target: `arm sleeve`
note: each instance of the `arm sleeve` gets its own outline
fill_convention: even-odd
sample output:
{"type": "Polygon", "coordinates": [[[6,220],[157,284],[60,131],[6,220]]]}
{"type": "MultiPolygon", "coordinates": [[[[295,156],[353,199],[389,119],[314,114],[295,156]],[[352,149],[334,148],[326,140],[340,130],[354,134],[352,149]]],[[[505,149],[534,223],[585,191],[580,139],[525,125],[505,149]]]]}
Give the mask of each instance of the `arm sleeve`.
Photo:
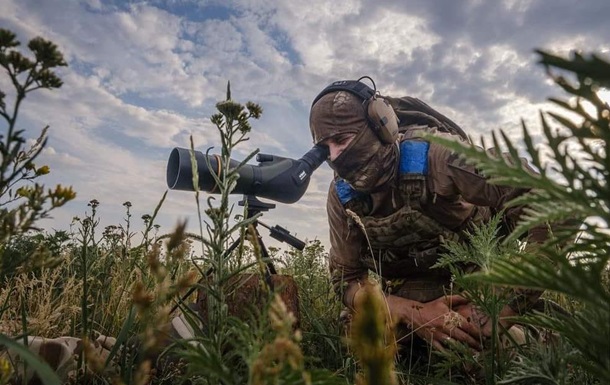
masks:
{"type": "Polygon", "coordinates": [[[332,284],[335,291],[342,298],[342,302],[349,308],[353,308],[353,300],[357,291],[360,287],[361,282],[367,279],[368,275],[368,270],[361,261],[360,257],[362,241],[362,234],[358,229],[351,225],[346,211],[340,202],[335,191],[334,181],[330,187],[327,202],[327,212],[329,224],[330,236],[329,266],[332,284]]]}
{"type": "MultiPolygon", "coordinates": [[[[462,157],[448,149],[439,145],[432,144],[430,148],[432,155],[431,159],[435,162],[434,167],[440,171],[435,184],[441,194],[454,195],[459,195],[466,201],[474,205],[490,207],[495,213],[503,210],[503,222],[509,231],[514,229],[522,214],[524,206],[515,206],[507,207],[507,203],[511,200],[530,191],[529,189],[491,184],[485,176],[480,174],[473,165],[469,165],[462,157]]],[[[512,297],[508,305],[513,310],[519,314],[523,314],[530,309],[543,293],[543,291],[525,288],[512,289],[512,297]]],[[[528,231],[527,240],[533,244],[542,243],[549,235],[549,227],[545,225],[533,228],[528,231]]],[[[536,172],[522,159],[523,163],[532,173],[536,172]]]]}
{"type": "MultiPolygon", "coordinates": [[[[474,165],[469,165],[463,157],[440,145],[434,144],[430,145],[432,167],[436,170],[434,184],[435,193],[446,196],[461,196],[465,201],[478,206],[485,206],[491,208],[493,212],[499,212],[503,210],[503,222],[509,231],[514,229],[523,212],[524,206],[513,206],[507,207],[507,203],[513,199],[529,192],[530,188],[517,188],[510,186],[491,184],[486,176],[481,174],[474,165]]],[[[535,243],[541,243],[549,236],[548,226],[539,226],[528,230],[528,240],[535,243]]],[[[522,159],[522,164],[532,173],[536,173],[528,164],[526,160],[522,159]]]]}

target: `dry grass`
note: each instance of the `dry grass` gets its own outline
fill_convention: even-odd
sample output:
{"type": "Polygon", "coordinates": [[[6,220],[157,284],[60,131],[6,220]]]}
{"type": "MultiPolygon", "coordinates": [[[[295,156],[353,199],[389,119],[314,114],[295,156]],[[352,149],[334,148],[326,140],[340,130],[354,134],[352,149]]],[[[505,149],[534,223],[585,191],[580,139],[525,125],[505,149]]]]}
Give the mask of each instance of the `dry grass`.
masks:
{"type": "Polygon", "coordinates": [[[40,270],[37,274],[31,273],[23,273],[16,276],[0,289],[0,301],[7,304],[5,311],[1,313],[0,324],[1,332],[8,335],[17,335],[22,333],[22,311],[25,315],[29,334],[53,338],[70,334],[72,321],[79,318],[81,313],[80,298],[82,291],[82,282],[75,276],[64,277],[61,269],[45,269],[40,270]]]}

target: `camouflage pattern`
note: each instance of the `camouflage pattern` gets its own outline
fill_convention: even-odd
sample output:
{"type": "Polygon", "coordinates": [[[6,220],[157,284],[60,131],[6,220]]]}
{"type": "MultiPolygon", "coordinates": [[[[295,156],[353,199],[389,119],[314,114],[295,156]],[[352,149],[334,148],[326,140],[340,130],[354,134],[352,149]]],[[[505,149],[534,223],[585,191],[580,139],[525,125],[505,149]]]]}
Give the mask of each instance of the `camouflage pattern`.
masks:
{"type": "MultiPolygon", "coordinates": [[[[460,239],[465,231],[474,225],[486,222],[495,214],[505,209],[502,219],[507,229],[513,228],[521,213],[522,207],[505,207],[508,201],[529,190],[489,184],[487,178],[465,162],[460,155],[431,142],[428,153],[428,172],[426,177],[418,179],[394,178],[368,195],[358,203],[351,203],[344,207],[335,193],[335,182],[331,182],[327,204],[327,209],[330,228],[330,268],[335,289],[342,294],[344,303],[350,308],[359,282],[367,279],[369,270],[376,272],[386,284],[386,290],[409,299],[426,302],[439,297],[449,290],[450,274],[446,269],[429,269],[437,260],[440,246],[445,239],[460,239]]],[[[460,136],[416,125],[414,130],[407,130],[400,140],[416,140],[423,129],[434,134],[464,141],[460,136]]],[[[532,242],[541,241],[547,232],[534,230],[530,235],[532,242]]],[[[527,299],[528,306],[541,292],[532,292],[527,299]]]]}
{"type": "MultiPolygon", "coordinates": [[[[114,337],[100,335],[95,339],[86,339],[68,336],[63,336],[56,338],[46,338],[39,336],[27,336],[27,347],[30,352],[36,355],[56,373],[62,383],[74,383],[83,375],[83,370],[78,364],[84,354],[86,358],[87,372],[95,376],[99,375],[105,378],[116,378],[120,373],[120,366],[112,361],[104,368],[104,364],[117,341],[114,337]]],[[[146,359],[152,363],[154,372],[159,375],[167,371],[177,370],[180,359],[173,354],[164,355],[161,359],[161,353],[172,345],[175,341],[183,340],[194,346],[199,344],[196,338],[199,334],[193,327],[203,327],[198,317],[187,316],[180,312],[173,317],[169,323],[161,328],[163,330],[159,345],[155,351],[149,351],[146,355],[142,355],[142,341],[137,338],[131,338],[122,345],[120,349],[126,349],[129,354],[133,355],[133,360],[146,359]]],[[[43,383],[31,366],[25,365],[23,360],[15,350],[4,348],[0,344],[0,361],[8,362],[12,375],[9,384],[18,384],[37,385],[43,383]]],[[[24,344],[23,338],[16,338],[16,342],[24,344]]],[[[191,304],[191,310],[196,311],[198,306],[191,304]]],[[[119,358],[118,354],[115,359],[119,358]]]]}
{"type": "Polygon", "coordinates": [[[357,96],[345,91],[339,91],[323,95],[312,107],[310,117],[310,127],[314,143],[317,144],[333,136],[344,134],[355,134],[354,138],[342,154],[332,161],[328,161],[329,166],[357,189],[363,191],[369,191],[377,186],[387,182],[390,176],[396,149],[394,145],[387,145],[380,142],[377,135],[369,127],[369,122],[363,106],[363,101],[357,96]]]}
{"type": "MultiPolygon", "coordinates": [[[[45,338],[38,336],[27,336],[27,343],[28,350],[41,358],[58,376],[63,383],[74,380],[77,375],[79,358],[86,349],[88,355],[95,355],[95,361],[105,361],[109,354],[116,340],[113,338],[100,335],[96,340],[89,341],[78,338],[66,336],[50,339],[45,338]]],[[[0,352],[0,359],[7,361],[10,365],[13,373],[12,383],[19,384],[25,383],[29,385],[42,384],[41,380],[31,366],[24,365],[23,361],[17,352],[12,349],[7,349],[0,352]]],[[[109,368],[105,374],[111,374],[113,368],[109,368]]],[[[20,338],[15,341],[23,344],[24,340],[20,338]]]]}
{"type": "Polygon", "coordinates": [[[352,186],[359,191],[364,192],[368,192],[390,180],[393,175],[392,171],[395,167],[395,161],[397,154],[397,149],[395,145],[382,144],[378,139],[377,135],[371,129],[366,129],[357,134],[348,146],[337,158],[332,161],[328,161],[329,166],[352,186]]]}
{"type": "Polygon", "coordinates": [[[434,219],[426,215],[421,206],[427,198],[425,191],[425,175],[401,175],[398,179],[398,189],[404,202],[403,206],[389,216],[383,217],[368,216],[360,207],[356,208],[356,203],[348,202],[347,208],[354,207],[353,211],[359,216],[366,231],[371,250],[386,252],[388,260],[396,259],[396,255],[392,256],[391,250],[403,249],[414,250],[424,250],[440,246],[442,240],[459,240],[458,234],[440,224],[434,219]]]}
{"type": "Polygon", "coordinates": [[[356,134],[363,131],[368,130],[368,121],[362,104],[363,101],[349,92],[342,91],[328,93],[320,98],[312,107],[310,115],[310,128],[314,144],[317,144],[326,139],[335,135],[347,133],[352,133],[356,134]]]}

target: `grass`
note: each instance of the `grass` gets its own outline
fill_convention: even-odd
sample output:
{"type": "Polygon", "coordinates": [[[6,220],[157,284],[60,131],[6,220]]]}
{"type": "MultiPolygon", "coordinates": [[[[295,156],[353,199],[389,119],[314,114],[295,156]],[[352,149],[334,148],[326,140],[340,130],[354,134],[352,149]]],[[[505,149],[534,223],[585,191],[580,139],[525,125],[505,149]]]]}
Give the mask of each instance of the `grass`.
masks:
{"type": "MultiPolygon", "coordinates": [[[[82,336],[85,329],[92,340],[98,334],[119,336],[127,321],[130,325],[124,340],[137,336],[146,336],[152,347],[163,331],[160,326],[169,320],[168,309],[179,294],[183,294],[193,281],[184,281],[193,267],[193,261],[186,258],[171,257],[171,250],[162,250],[153,237],[148,245],[137,245],[128,250],[118,246],[112,232],[89,229],[101,235],[91,246],[83,241],[82,230],[77,228],[67,239],[63,233],[61,253],[54,256],[58,264],[14,275],[6,279],[0,291],[0,303],[4,304],[0,317],[3,334],[16,336],[24,333],[52,338],[66,335],[82,336]],[[85,299],[88,329],[83,327],[83,277],[89,280],[88,294],[85,299]],[[139,315],[129,322],[130,311],[135,302],[139,315]],[[82,274],[83,258],[87,259],[87,275],[82,274]]],[[[294,366],[312,373],[314,378],[323,383],[354,383],[361,367],[358,349],[352,350],[346,342],[343,327],[338,318],[341,307],[333,291],[327,271],[328,253],[318,241],[308,243],[304,251],[274,249],[272,254],[281,273],[294,277],[299,289],[301,317],[299,325],[299,338],[292,340],[302,353],[302,366],[294,366]]],[[[434,353],[429,360],[409,360],[409,347],[403,346],[392,363],[400,383],[442,383],[450,378],[452,383],[478,383],[464,369],[464,360],[459,349],[452,352],[448,360],[442,361],[434,353]]],[[[266,305],[251,314],[259,320],[250,320],[247,326],[253,333],[232,334],[233,338],[253,342],[260,350],[254,349],[241,362],[259,369],[261,360],[270,359],[266,343],[277,346],[277,335],[265,328],[266,305]],[[262,357],[255,354],[265,351],[262,357]]],[[[554,350],[546,351],[534,341],[519,353],[520,360],[537,360],[549,369],[557,366],[559,350],[572,354],[568,341],[560,340],[554,350]]],[[[133,360],[121,361],[117,358],[124,376],[120,379],[125,383],[137,383],[137,367],[140,363],[133,360]]],[[[554,373],[574,381],[593,384],[595,380],[587,373],[576,368],[565,372],[565,368],[554,373]]],[[[199,259],[192,241],[182,240],[180,253],[199,259]]],[[[153,383],[178,383],[184,374],[176,372],[173,377],[153,378],[153,383]]],[[[578,308],[578,303],[564,296],[549,294],[555,301],[578,308]]],[[[241,265],[256,258],[252,248],[245,247],[241,265]]],[[[516,361],[504,357],[502,362],[508,374],[516,361]]],[[[308,378],[287,373],[285,377],[298,382],[308,378]]],[[[53,235],[46,234],[45,239],[49,242],[53,240],[53,235]]],[[[25,234],[24,238],[38,237],[36,234],[25,234]]],[[[97,378],[99,384],[112,379],[97,378]]],[[[244,327],[244,323],[236,323],[237,327],[244,327]]],[[[262,383],[259,375],[255,383],[262,383]]],[[[257,272],[254,265],[249,271],[257,272]]],[[[480,366],[482,361],[472,362],[480,366]]]]}

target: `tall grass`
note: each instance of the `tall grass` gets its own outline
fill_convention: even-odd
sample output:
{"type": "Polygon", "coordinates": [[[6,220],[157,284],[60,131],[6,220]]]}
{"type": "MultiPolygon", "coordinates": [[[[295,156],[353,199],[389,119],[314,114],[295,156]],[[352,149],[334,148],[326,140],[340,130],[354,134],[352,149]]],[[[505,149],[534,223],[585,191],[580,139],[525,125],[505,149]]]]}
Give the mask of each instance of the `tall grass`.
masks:
{"type": "MultiPolygon", "coordinates": [[[[31,229],[36,220],[75,196],[70,189],[56,189],[45,196],[39,185],[15,191],[13,182],[30,182],[49,171],[32,163],[44,145],[45,131],[27,158],[11,160],[30,180],[9,173],[11,161],[3,152],[0,215],[3,223],[18,224],[1,229],[0,340],[12,346],[30,334],[50,338],[68,335],[93,341],[99,334],[117,337],[117,343],[104,361],[86,348],[72,381],[105,384],[171,384],[186,381],[201,384],[452,384],[501,383],[590,384],[610,382],[609,321],[608,219],[607,162],[610,108],[595,96],[596,86],[610,87],[610,65],[597,57],[574,56],[570,61],[540,52],[543,65],[576,74],[576,85],[557,75],[552,78],[578,102],[554,101],[582,119],[577,122],[556,114],[549,115],[565,130],[558,135],[543,116],[542,121],[552,165],[544,164],[525,126],[525,147],[543,176],[535,178],[514,166],[518,151],[505,136],[493,140],[497,150],[508,148],[514,162],[490,158],[472,148],[454,147],[480,162],[481,168],[498,182],[536,187],[536,193],[521,200],[532,208],[518,230],[522,232],[539,223],[596,216],[604,221],[586,222],[580,242],[564,242],[576,235],[574,227],[562,229],[533,256],[528,248],[517,253],[513,243],[500,244],[494,232],[497,222],[477,230],[468,249],[455,245],[440,263],[478,262],[483,272],[471,276],[455,269],[455,285],[471,292],[471,298],[495,320],[506,299],[498,285],[546,288],[548,297],[566,305],[573,314],[536,313],[518,320],[533,332],[545,329],[553,332],[532,335],[525,345],[493,338],[495,346],[479,356],[457,344],[443,353],[429,353],[425,360],[413,361],[405,347],[397,349],[379,291],[368,288],[348,337],[338,317],[342,307],[332,289],[327,271],[327,254],[320,242],[310,242],[304,250],[271,250],[272,261],[282,273],[293,277],[299,289],[300,319],[291,314],[268,281],[267,262],[257,241],[256,218],[246,210],[235,212],[229,200],[238,172],[228,167],[232,149],[246,140],[251,128],[249,120],[260,117],[261,107],[248,102],[245,106],[231,100],[230,86],[212,121],[218,129],[221,146],[221,170],[215,177],[219,194],[202,202],[195,171],[194,176],[194,204],[200,216],[198,235],[186,234],[184,223],[165,235],[154,221],[165,199],[140,223],[133,223],[130,202],[125,202],[125,221],[100,230],[97,208],[101,203],[93,199],[84,217],[75,219],[70,230],[49,234],[31,229]],[[168,326],[175,307],[186,316],[196,333],[192,340],[174,340],[168,337],[168,326]],[[245,273],[258,277],[255,302],[239,304],[240,314],[232,313],[245,273]],[[575,140],[585,155],[586,168],[566,150],[566,141],[575,140]],[[185,294],[190,287],[202,293],[200,312],[185,307],[196,298],[185,294]],[[153,369],[159,357],[176,366],[164,371],[153,369]],[[580,104],[586,99],[597,110],[592,116],[580,104]],[[22,210],[9,210],[7,206],[23,203],[22,210]],[[141,232],[141,243],[135,244],[135,231],[141,232]]],[[[29,72],[65,65],[55,46],[37,39],[32,46],[36,59],[21,67],[2,65],[17,81],[29,72]]],[[[0,58],[16,47],[14,34],[0,29],[0,58]]],[[[8,382],[13,368],[0,356],[0,385],[8,382]]],[[[1,111],[13,136],[17,110],[10,117],[3,103],[1,111]]],[[[49,369],[23,351],[25,361],[42,373],[49,369]]],[[[62,83],[53,73],[40,86],[57,89],[62,83]]],[[[5,148],[16,148],[5,134],[5,148]]],[[[58,383],[51,374],[44,381],[58,383]]]]}

